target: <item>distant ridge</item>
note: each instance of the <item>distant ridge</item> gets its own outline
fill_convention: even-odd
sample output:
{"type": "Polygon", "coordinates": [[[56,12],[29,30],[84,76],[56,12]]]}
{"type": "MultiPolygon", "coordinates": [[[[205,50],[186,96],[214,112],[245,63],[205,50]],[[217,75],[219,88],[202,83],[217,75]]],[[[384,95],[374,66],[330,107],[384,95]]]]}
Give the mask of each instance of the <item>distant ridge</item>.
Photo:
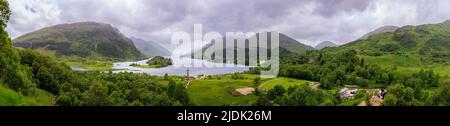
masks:
{"type": "MultiPolygon", "coordinates": [[[[301,43],[294,39],[280,32],[279,37],[279,52],[280,58],[285,58],[294,55],[303,54],[310,50],[316,50],[315,48],[301,43]]],[[[263,48],[259,47],[255,47],[251,46],[253,47],[239,48],[235,48],[235,50],[229,50],[229,48],[227,48],[228,50],[223,49],[224,53],[224,54],[235,51],[241,51],[246,50],[250,48],[254,49],[259,48],[260,51],[263,48]]],[[[191,54],[189,55],[197,58],[200,57],[203,57],[198,54],[203,54],[205,52],[201,53],[200,52],[200,50],[198,50],[193,53],[195,54],[191,54]]],[[[202,47],[203,51],[210,48],[214,45],[214,43],[210,43],[202,47]]],[[[226,46],[234,45],[234,43],[226,43],[226,38],[222,38],[224,41],[226,46]]],[[[251,37],[255,37],[259,38],[261,34],[265,33],[266,35],[267,33],[268,32],[266,32],[259,33],[251,37]]],[[[249,57],[245,60],[257,60],[256,57],[249,57]]],[[[208,60],[212,60],[212,58],[208,56],[204,57],[203,58],[208,60]]],[[[222,61],[222,58],[218,57],[221,59],[214,59],[217,61],[222,61]]],[[[268,41],[270,42],[270,37],[268,37],[268,41]]],[[[240,54],[236,55],[239,56],[243,56],[240,54]]],[[[222,49],[219,50],[222,51],[222,49]]]]}
{"type": "Polygon", "coordinates": [[[327,47],[337,47],[338,45],[332,42],[328,41],[324,41],[322,42],[317,45],[316,46],[315,48],[319,50],[320,50],[327,47]]]}
{"type": "Polygon", "coordinates": [[[380,34],[388,32],[394,32],[400,28],[401,27],[395,26],[383,26],[385,27],[381,27],[364,35],[357,40],[361,40],[368,39],[371,35],[380,34]]]}

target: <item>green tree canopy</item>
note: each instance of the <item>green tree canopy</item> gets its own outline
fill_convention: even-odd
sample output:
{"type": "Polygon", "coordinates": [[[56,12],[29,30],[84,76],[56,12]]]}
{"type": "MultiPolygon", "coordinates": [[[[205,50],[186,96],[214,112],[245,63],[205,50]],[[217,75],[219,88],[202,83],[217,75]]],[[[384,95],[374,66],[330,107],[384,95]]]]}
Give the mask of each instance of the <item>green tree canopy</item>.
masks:
{"type": "Polygon", "coordinates": [[[0,25],[1,29],[5,29],[3,28],[7,26],[6,25],[9,20],[11,13],[11,11],[10,11],[8,2],[5,0],[0,0],[0,25]]]}

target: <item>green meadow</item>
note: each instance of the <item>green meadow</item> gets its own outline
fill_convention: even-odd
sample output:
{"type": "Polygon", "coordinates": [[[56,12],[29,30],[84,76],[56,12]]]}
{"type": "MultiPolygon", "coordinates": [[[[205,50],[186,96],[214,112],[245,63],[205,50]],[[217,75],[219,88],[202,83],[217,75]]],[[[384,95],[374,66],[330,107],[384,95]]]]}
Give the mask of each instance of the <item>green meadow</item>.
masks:
{"type": "MultiPolygon", "coordinates": [[[[421,70],[425,70],[430,69],[442,76],[444,78],[450,79],[448,77],[450,73],[450,65],[433,63],[427,63],[426,59],[421,59],[419,55],[400,55],[402,56],[396,55],[385,55],[381,56],[364,56],[365,59],[367,63],[379,65],[385,67],[397,67],[397,72],[404,73],[415,73],[420,71],[421,70]]],[[[446,63],[450,63],[450,60],[449,62],[446,63]]]]}
{"type": "Polygon", "coordinates": [[[0,106],[49,106],[54,105],[54,97],[55,96],[50,93],[40,89],[36,89],[33,95],[29,96],[25,96],[9,88],[5,87],[5,86],[1,81],[0,83],[0,106]]]}
{"type": "Polygon", "coordinates": [[[234,95],[230,92],[233,90],[239,88],[248,87],[252,87],[252,80],[236,80],[224,79],[222,80],[196,80],[192,81],[187,90],[188,94],[195,105],[206,106],[220,106],[224,105],[226,106],[230,105],[234,106],[243,105],[250,105],[257,100],[258,97],[254,95],[250,95],[244,96],[238,94],[234,95]]]}
{"type": "Polygon", "coordinates": [[[56,54],[56,51],[52,51],[45,49],[40,48],[35,50],[36,51],[44,55],[56,60],[60,62],[66,63],[68,65],[72,67],[77,67],[91,70],[102,71],[112,70],[112,65],[115,60],[110,58],[107,58],[96,53],[91,53],[89,56],[85,57],[76,56],[74,55],[70,56],[60,55],[56,54]]]}
{"type": "Polygon", "coordinates": [[[273,88],[278,85],[280,85],[287,89],[287,88],[296,86],[306,84],[312,83],[310,81],[300,80],[291,78],[281,77],[277,77],[279,78],[274,78],[263,82],[263,83],[258,87],[264,91],[267,91],[273,88]]]}
{"type": "MultiPolygon", "coordinates": [[[[243,106],[250,105],[256,102],[259,96],[252,94],[245,96],[234,92],[237,88],[254,87],[254,79],[259,77],[259,75],[253,74],[227,74],[225,75],[219,75],[211,76],[207,78],[195,80],[191,82],[187,89],[188,94],[195,105],[204,106],[223,106],[221,105],[229,106],[227,105],[236,106],[243,106]],[[238,79],[234,78],[233,80],[233,76],[239,76],[238,79]]],[[[258,87],[263,91],[267,91],[271,89],[277,85],[281,85],[287,89],[288,87],[300,85],[309,83],[310,81],[301,80],[283,77],[276,77],[278,78],[263,79],[258,87]]]]}
{"type": "Polygon", "coordinates": [[[227,74],[225,75],[220,75],[208,76],[207,78],[194,80],[189,85],[187,89],[188,94],[190,98],[195,105],[204,106],[217,106],[228,105],[235,106],[250,105],[258,100],[258,96],[253,95],[249,95],[245,96],[235,93],[233,93],[235,89],[249,87],[253,87],[253,80],[260,75],[247,74],[227,74]],[[234,75],[239,76],[239,79],[233,78],[234,75]]]}

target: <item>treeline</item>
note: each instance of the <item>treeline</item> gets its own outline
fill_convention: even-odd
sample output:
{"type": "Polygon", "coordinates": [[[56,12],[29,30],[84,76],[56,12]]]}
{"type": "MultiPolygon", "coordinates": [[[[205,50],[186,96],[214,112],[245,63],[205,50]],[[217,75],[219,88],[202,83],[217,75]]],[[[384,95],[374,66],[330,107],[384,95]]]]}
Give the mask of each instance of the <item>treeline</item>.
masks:
{"type": "Polygon", "coordinates": [[[163,106],[186,105],[190,105],[190,100],[183,85],[177,83],[171,79],[167,80],[169,84],[163,84],[159,77],[151,76],[144,74],[121,73],[117,74],[108,73],[104,74],[96,72],[88,72],[86,73],[77,73],[84,79],[80,81],[91,81],[92,83],[88,85],[68,84],[64,85],[61,89],[61,93],[57,101],[58,106],[59,105],[79,106],[77,105],[97,106],[163,106]]]}
{"type": "MultiPolygon", "coordinates": [[[[15,69],[23,75],[23,79],[14,77],[4,79],[6,84],[11,88],[23,93],[32,95],[35,88],[37,88],[45,90],[53,94],[57,95],[56,101],[56,105],[69,106],[77,106],[81,105],[86,106],[137,106],[141,105],[150,106],[162,106],[185,105],[192,105],[183,85],[173,80],[178,78],[152,76],[144,74],[121,73],[117,74],[110,73],[90,72],[74,72],[66,65],[55,61],[48,57],[39,54],[31,50],[25,50],[13,50],[18,52],[19,66],[20,69],[15,69]],[[28,82],[27,84],[12,82],[28,82]]],[[[2,74],[2,76],[9,74],[2,74]]]]}
{"type": "Polygon", "coordinates": [[[36,87],[45,90],[57,95],[56,104],[66,106],[77,106],[81,105],[86,106],[138,106],[142,105],[149,106],[161,106],[184,105],[191,105],[190,100],[183,85],[173,80],[177,78],[151,76],[144,74],[121,73],[115,74],[111,73],[89,72],[74,72],[65,64],[54,61],[48,57],[39,54],[30,50],[20,50],[21,63],[32,82],[38,86],[36,87]]]}

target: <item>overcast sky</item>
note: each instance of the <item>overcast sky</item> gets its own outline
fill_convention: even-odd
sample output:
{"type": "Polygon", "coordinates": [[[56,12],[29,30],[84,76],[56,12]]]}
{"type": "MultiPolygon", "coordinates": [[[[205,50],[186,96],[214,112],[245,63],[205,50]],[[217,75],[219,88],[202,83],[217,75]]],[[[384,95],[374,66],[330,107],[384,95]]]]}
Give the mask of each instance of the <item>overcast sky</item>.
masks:
{"type": "Polygon", "coordinates": [[[194,24],[203,24],[204,32],[214,31],[221,32],[245,32],[278,31],[286,34],[308,45],[315,45],[322,41],[329,41],[340,43],[350,42],[375,29],[387,25],[393,25],[400,26],[442,22],[450,19],[450,0],[8,0],[13,13],[7,28],[11,36],[16,37],[44,27],[57,24],[85,21],[94,21],[112,24],[129,37],[134,36],[153,41],[170,42],[171,34],[178,31],[184,31],[192,33],[194,24]]]}

